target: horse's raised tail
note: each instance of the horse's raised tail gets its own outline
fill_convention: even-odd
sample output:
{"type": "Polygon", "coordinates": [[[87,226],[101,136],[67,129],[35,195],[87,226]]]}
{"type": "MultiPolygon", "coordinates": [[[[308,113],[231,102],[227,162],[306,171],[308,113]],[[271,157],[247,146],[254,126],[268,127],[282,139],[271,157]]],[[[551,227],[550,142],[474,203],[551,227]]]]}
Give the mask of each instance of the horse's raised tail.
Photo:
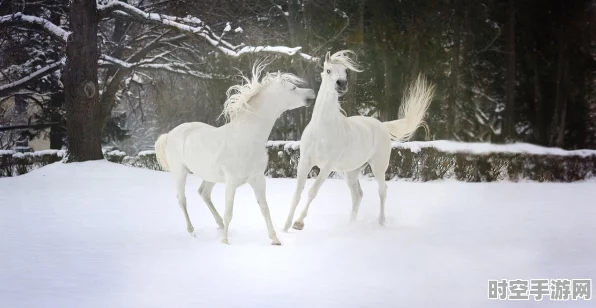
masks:
{"type": "Polygon", "coordinates": [[[428,126],[424,120],[424,117],[433,97],[435,89],[434,85],[430,85],[422,75],[419,75],[414,84],[409,86],[406,93],[404,95],[404,99],[399,111],[399,119],[394,121],[384,122],[383,124],[389,131],[393,140],[405,141],[409,140],[415,131],[420,127],[424,127],[426,131],[427,139],[429,134],[429,130],[428,126]]]}
{"type": "Polygon", "coordinates": [[[159,164],[165,172],[166,171],[170,171],[169,166],[167,161],[166,152],[166,147],[168,139],[168,134],[161,134],[155,143],[155,148],[156,158],[159,164]]]}

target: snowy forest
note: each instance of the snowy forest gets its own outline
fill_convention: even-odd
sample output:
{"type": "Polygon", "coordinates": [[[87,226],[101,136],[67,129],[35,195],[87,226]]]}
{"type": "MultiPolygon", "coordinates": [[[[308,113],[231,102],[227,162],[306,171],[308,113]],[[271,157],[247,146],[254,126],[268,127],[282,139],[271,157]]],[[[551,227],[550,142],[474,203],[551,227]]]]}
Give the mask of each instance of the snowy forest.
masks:
{"type": "MultiPolygon", "coordinates": [[[[349,72],[350,91],[341,99],[346,115],[369,115],[385,121],[396,119],[405,88],[420,72],[436,85],[436,93],[427,116],[431,140],[502,143],[525,142],[568,149],[596,148],[596,0],[528,0],[522,1],[472,0],[404,0],[398,1],[372,0],[164,0],[78,1],[56,0],[0,0],[0,127],[23,125],[29,135],[48,135],[52,148],[95,147],[80,160],[97,155],[97,145],[117,147],[131,154],[152,148],[157,136],[184,122],[199,121],[215,125],[225,123],[220,117],[227,87],[240,82],[238,70],[246,72],[259,57],[275,59],[269,70],[292,72],[306,79],[315,92],[320,84],[321,58],[328,50],[353,49],[364,69],[362,73],[349,72]],[[20,108],[34,107],[35,112],[16,117],[8,102],[20,108]]],[[[312,107],[287,112],[276,122],[270,140],[298,140],[310,118],[312,107]]],[[[23,130],[0,130],[0,148],[13,148],[23,130]]],[[[412,140],[426,140],[422,129],[412,140]]]]}

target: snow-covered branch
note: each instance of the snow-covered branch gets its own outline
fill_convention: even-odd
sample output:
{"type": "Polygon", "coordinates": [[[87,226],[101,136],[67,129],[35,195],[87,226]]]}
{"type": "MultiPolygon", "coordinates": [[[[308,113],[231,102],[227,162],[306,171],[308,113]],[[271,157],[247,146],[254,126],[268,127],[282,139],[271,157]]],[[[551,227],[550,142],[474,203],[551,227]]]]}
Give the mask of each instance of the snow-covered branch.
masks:
{"type": "Polygon", "coordinates": [[[0,97],[1,97],[13,91],[23,87],[35,81],[39,77],[41,77],[58,69],[65,63],[66,58],[62,58],[62,60],[55,62],[36,71],[20,79],[10,83],[0,86],[0,97]]]}
{"type": "Polygon", "coordinates": [[[0,16],[0,24],[17,23],[24,23],[33,24],[41,26],[44,30],[54,37],[64,42],[66,42],[71,32],[65,30],[54,24],[46,19],[34,16],[23,14],[19,12],[14,14],[8,15],[0,16]]]}
{"type": "MultiPolygon", "coordinates": [[[[156,13],[148,13],[140,9],[126,3],[115,0],[102,4],[98,4],[98,10],[103,14],[107,14],[113,12],[120,16],[127,15],[142,22],[160,25],[188,34],[201,38],[213,47],[226,55],[234,57],[238,57],[244,54],[259,53],[275,53],[293,56],[300,51],[302,47],[270,46],[245,46],[242,44],[235,46],[214,33],[209,26],[199,19],[195,17],[188,17],[182,18],[156,13]]],[[[304,60],[314,61],[319,59],[301,53],[300,55],[304,60]]]]}
{"type": "Polygon", "coordinates": [[[166,71],[179,74],[193,76],[198,78],[207,79],[225,79],[229,77],[223,75],[217,74],[210,74],[202,72],[197,71],[190,68],[186,64],[172,63],[167,64],[142,64],[138,66],[138,69],[145,70],[159,70],[166,71]]]}
{"type": "Polygon", "coordinates": [[[125,69],[152,70],[160,70],[179,74],[192,76],[204,79],[224,79],[228,76],[217,74],[210,74],[194,70],[186,63],[173,62],[164,64],[162,63],[152,63],[157,59],[154,58],[143,60],[139,62],[131,63],[102,54],[99,64],[102,67],[117,66],[118,68],[125,69]]]}

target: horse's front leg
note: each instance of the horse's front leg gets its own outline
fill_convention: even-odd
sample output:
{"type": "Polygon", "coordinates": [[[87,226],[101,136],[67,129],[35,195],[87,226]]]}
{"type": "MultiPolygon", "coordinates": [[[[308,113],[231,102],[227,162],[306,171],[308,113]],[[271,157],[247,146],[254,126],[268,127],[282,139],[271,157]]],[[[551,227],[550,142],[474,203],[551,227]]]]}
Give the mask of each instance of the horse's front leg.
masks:
{"type": "Polygon", "coordinates": [[[307,155],[301,153],[301,158],[300,158],[297,170],[297,183],[295,191],[290,208],[283,230],[284,232],[288,232],[293,220],[296,210],[301,198],[301,195],[304,189],[308,174],[312,168],[311,164],[305,156],[307,155]]]}
{"type": "Polygon", "coordinates": [[[228,237],[229,226],[233,215],[233,206],[236,189],[238,188],[239,182],[234,179],[227,177],[226,181],[225,194],[225,202],[224,225],[224,234],[222,239],[222,243],[229,244],[228,237]]]}
{"type": "Polygon", "coordinates": [[[266,180],[264,175],[258,175],[253,178],[249,180],[249,184],[253,189],[256,198],[261,210],[263,216],[267,225],[269,236],[272,241],[272,245],[281,245],[281,243],[277,237],[276,232],[272,223],[270,215],[270,211],[266,199],[266,180]]]}
{"type": "Polygon", "coordinates": [[[302,230],[304,227],[304,220],[308,213],[309,208],[312,202],[318,193],[319,190],[324,181],[328,178],[332,170],[327,166],[323,166],[325,167],[320,167],[320,171],[313,185],[309,190],[308,199],[307,203],[301,214],[292,227],[297,230],[302,230]]]}

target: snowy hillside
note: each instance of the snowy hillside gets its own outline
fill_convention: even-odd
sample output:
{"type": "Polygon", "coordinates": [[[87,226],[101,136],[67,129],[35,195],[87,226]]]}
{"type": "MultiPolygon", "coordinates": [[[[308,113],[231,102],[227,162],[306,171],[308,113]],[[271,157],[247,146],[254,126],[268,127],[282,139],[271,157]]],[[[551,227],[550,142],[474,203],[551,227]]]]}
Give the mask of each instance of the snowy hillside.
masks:
{"type": "MultiPolygon", "coordinates": [[[[327,180],[311,208],[304,231],[280,232],[296,181],[292,179],[268,179],[268,198],[275,225],[283,246],[270,246],[264,222],[250,188],[245,185],[238,190],[229,246],[220,243],[220,233],[207,208],[195,192],[201,180],[191,176],[187,186],[189,211],[199,238],[193,238],[186,233],[183,216],[177,204],[172,180],[167,173],[129,167],[102,161],[66,165],[55,163],[22,176],[0,179],[0,307],[337,307],[593,307],[594,301],[487,301],[487,279],[596,278],[596,192],[593,182],[566,184],[510,183],[473,184],[447,181],[426,183],[388,182],[387,224],[384,228],[377,225],[378,202],[376,182],[363,180],[364,198],[357,223],[348,224],[351,205],[348,189],[342,180],[327,180]]],[[[223,207],[223,185],[217,185],[213,194],[215,205],[221,214],[223,207]]]]}

